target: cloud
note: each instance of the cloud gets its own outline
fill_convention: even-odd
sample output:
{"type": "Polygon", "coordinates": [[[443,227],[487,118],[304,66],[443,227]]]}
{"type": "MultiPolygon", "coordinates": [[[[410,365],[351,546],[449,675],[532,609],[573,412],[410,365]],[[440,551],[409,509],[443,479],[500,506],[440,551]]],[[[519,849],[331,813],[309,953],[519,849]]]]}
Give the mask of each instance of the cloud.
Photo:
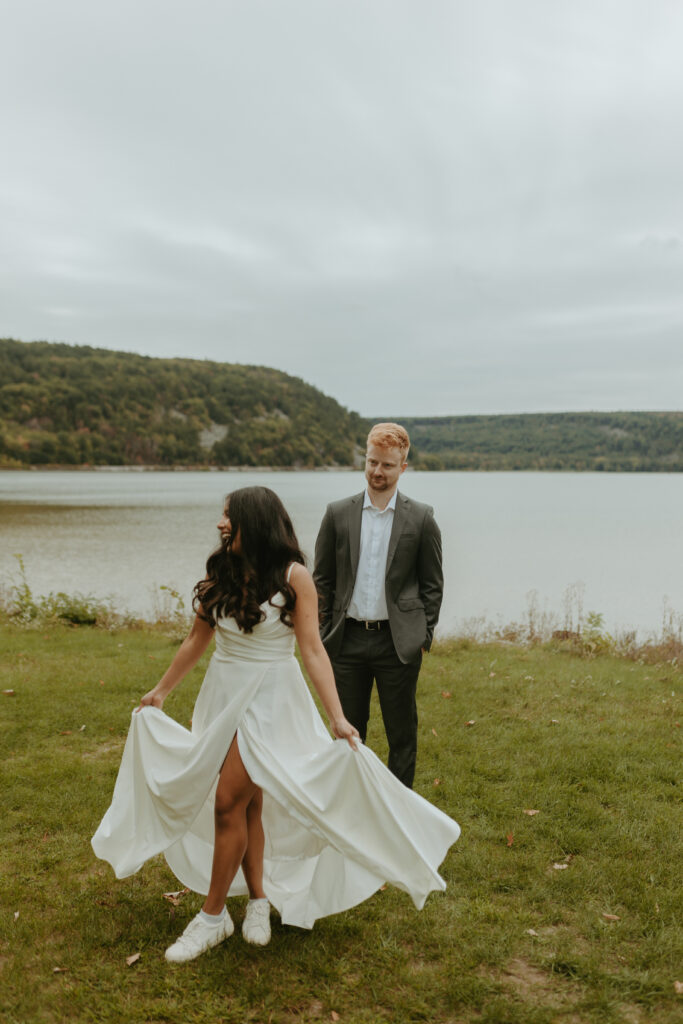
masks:
{"type": "Polygon", "coordinates": [[[6,10],[0,46],[0,86],[8,99],[0,125],[7,158],[0,171],[2,333],[135,350],[154,355],[185,355],[272,365],[303,377],[366,415],[389,409],[403,415],[547,409],[677,407],[681,390],[679,271],[683,225],[679,185],[683,172],[678,103],[683,83],[679,52],[683,7],[665,0],[654,7],[643,0],[549,4],[540,0],[434,0],[426,7],[411,0],[330,0],[195,1],[125,0],[107,7],[80,0],[27,0],[6,10]]]}

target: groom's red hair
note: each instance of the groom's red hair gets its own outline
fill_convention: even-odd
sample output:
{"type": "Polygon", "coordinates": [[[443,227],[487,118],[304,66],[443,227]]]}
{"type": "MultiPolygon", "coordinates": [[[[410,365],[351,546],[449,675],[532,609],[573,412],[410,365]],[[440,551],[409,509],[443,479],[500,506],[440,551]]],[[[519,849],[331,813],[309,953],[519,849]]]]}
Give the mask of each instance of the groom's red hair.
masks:
{"type": "Polygon", "coordinates": [[[398,424],[389,422],[375,424],[370,431],[367,440],[367,445],[373,444],[385,448],[398,447],[405,463],[410,446],[410,440],[407,432],[403,427],[398,424]]]}

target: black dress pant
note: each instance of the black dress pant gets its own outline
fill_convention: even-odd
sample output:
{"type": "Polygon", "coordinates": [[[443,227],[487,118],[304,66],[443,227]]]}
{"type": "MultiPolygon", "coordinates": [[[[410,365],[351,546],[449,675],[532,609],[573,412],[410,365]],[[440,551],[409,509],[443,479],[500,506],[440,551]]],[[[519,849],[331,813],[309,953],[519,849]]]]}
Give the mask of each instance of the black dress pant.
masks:
{"type": "Polygon", "coordinates": [[[388,625],[379,631],[368,630],[347,620],[341,650],[332,660],[337,689],[345,716],[358,730],[364,742],[366,738],[373,682],[376,682],[381,711],[389,747],[388,769],[408,787],[412,788],[415,771],[418,721],[416,698],[417,682],[422,660],[421,651],[413,662],[403,664],[396,653],[388,625]]]}

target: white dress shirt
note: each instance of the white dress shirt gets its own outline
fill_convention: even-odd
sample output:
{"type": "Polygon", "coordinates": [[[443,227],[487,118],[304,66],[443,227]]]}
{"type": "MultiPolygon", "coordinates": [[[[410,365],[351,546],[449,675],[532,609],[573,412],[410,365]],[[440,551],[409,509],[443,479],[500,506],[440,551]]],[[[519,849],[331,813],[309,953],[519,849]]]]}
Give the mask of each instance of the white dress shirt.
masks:
{"type": "Polygon", "coordinates": [[[360,620],[383,620],[389,618],[385,594],[385,576],[389,544],[398,492],[395,491],[385,509],[381,510],[373,505],[366,487],[362,514],[359,558],[354,589],[347,613],[349,617],[360,620]]]}

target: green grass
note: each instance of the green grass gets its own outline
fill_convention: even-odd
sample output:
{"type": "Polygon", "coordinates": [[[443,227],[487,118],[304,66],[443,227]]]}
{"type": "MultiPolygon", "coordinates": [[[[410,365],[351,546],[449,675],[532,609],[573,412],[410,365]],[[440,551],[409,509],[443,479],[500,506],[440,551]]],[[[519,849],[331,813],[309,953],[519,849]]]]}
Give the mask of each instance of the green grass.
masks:
{"type": "MultiPolygon", "coordinates": [[[[3,626],[0,690],[13,689],[14,696],[0,695],[0,749],[2,755],[0,873],[0,1011],[7,1024],[50,1024],[63,1021],[127,1024],[326,1021],[357,1022],[489,1022],[495,1024],[679,1021],[683,1005],[673,981],[683,981],[681,901],[681,669],[676,663],[644,664],[606,655],[588,659],[557,646],[443,644],[426,658],[420,682],[421,733],[416,789],[461,822],[463,833],[441,868],[449,889],[431,896],[419,914],[405,895],[390,888],[349,912],[318,922],[311,933],[283,927],[274,915],[273,942],[265,950],[247,946],[238,935],[190,965],[170,968],[163,952],[202,902],[190,893],[174,908],[161,894],[180,887],[160,857],[121,883],[93,854],[88,841],[108,805],[132,708],[165,668],[177,643],[153,630],[109,631],[61,626],[32,629],[3,626]],[[136,952],[142,957],[130,968],[125,959],[136,952]]],[[[200,667],[167,702],[167,712],[187,723],[202,674],[200,667]]],[[[369,743],[384,756],[385,746],[376,706],[369,743]]],[[[244,901],[230,901],[239,927],[244,901]]]]}

